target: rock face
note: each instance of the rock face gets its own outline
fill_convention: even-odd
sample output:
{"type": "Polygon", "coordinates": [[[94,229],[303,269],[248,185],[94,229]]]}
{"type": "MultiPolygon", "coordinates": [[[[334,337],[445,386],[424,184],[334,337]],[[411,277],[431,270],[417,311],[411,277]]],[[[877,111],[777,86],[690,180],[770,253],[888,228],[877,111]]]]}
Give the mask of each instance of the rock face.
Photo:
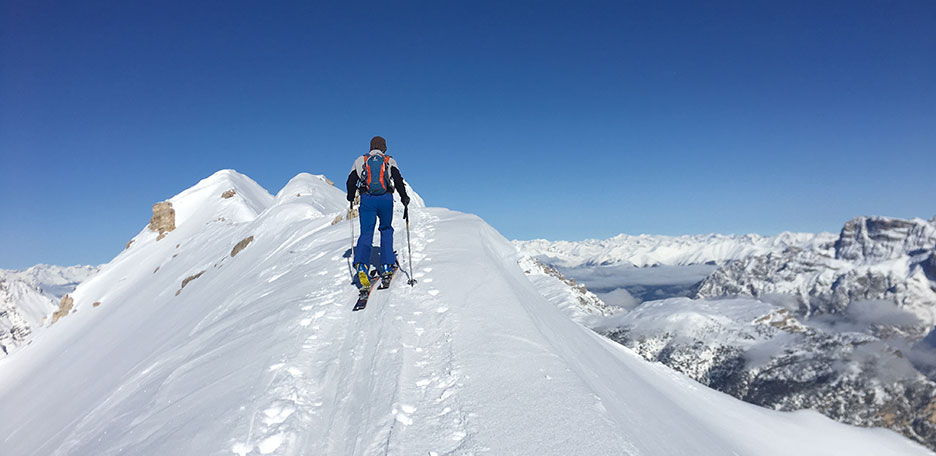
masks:
{"type": "Polygon", "coordinates": [[[57,321],[63,317],[67,316],[72,309],[74,305],[74,300],[67,294],[62,297],[60,305],[57,311],[53,313],[51,320],[50,325],[54,325],[57,321]]]}
{"type": "Polygon", "coordinates": [[[181,286],[179,290],[175,294],[177,297],[181,293],[184,288],[192,281],[202,276],[206,271],[203,270],[197,273],[187,277],[181,282],[181,286]]]}
{"type": "Polygon", "coordinates": [[[158,233],[157,240],[160,240],[165,237],[167,233],[176,229],[175,220],[175,211],[172,207],[172,203],[167,201],[156,203],[153,207],[153,214],[148,226],[149,230],[153,231],[158,233]]]}
{"type": "Polygon", "coordinates": [[[878,337],[860,332],[841,332],[805,324],[783,307],[748,299],[702,300],[674,299],[645,303],[599,332],[637,352],[647,359],[661,362],[711,387],[748,402],[778,410],[814,409],[839,421],[859,426],[878,426],[890,428],[932,448],[936,448],[936,384],[916,370],[903,353],[878,337]]]}
{"type": "Polygon", "coordinates": [[[808,249],[790,248],[784,251],[735,261],[718,269],[698,286],[695,297],[742,296],[760,297],[775,294],[794,295],[799,306],[798,312],[804,316],[819,314],[842,314],[850,304],[858,301],[881,300],[894,303],[914,313],[921,322],[914,336],[921,337],[936,323],[936,242],[936,221],[919,219],[905,220],[881,217],[859,217],[846,223],[834,245],[828,249],[808,249]]]}
{"type": "Polygon", "coordinates": [[[839,238],[835,243],[835,258],[855,262],[879,262],[894,259],[924,251],[932,251],[936,242],[936,223],[919,219],[906,220],[882,217],[860,217],[847,222],[841,231],[839,238]]]}
{"type": "Polygon", "coordinates": [[[231,258],[235,256],[241,251],[249,245],[255,238],[251,235],[237,243],[233,248],[230,254],[231,258]]]}

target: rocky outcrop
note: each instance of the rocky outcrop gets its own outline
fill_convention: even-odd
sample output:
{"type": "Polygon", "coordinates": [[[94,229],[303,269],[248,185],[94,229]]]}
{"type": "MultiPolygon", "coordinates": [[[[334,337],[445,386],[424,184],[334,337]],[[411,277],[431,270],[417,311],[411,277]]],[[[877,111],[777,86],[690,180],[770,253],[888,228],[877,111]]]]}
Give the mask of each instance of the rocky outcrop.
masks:
{"type": "Polygon", "coordinates": [[[55,324],[58,320],[66,316],[70,313],[73,308],[74,304],[74,299],[67,294],[62,297],[60,305],[58,310],[52,314],[50,326],[55,324]]]}
{"type": "Polygon", "coordinates": [[[153,214],[148,226],[149,230],[153,231],[158,233],[157,241],[162,239],[170,232],[176,229],[175,220],[175,211],[172,207],[172,203],[167,201],[156,203],[153,207],[153,214]]]}
{"type": "Polygon", "coordinates": [[[883,217],[859,217],[847,222],[841,231],[838,239],[835,243],[835,258],[853,262],[879,262],[895,259],[922,251],[933,250],[936,243],[936,224],[920,219],[907,220],[883,217]]]}
{"type": "Polygon", "coordinates": [[[251,235],[237,243],[233,248],[230,254],[231,258],[235,256],[250,244],[255,238],[251,235]]]}
{"type": "Polygon", "coordinates": [[[206,271],[205,272],[204,270],[185,278],[181,283],[181,287],[180,288],[175,294],[177,297],[185,287],[192,281],[202,276],[206,271]]]}
{"type": "Polygon", "coordinates": [[[224,199],[228,199],[236,195],[236,190],[232,188],[225,191],[221,194],[221,198],[224,199]]]}

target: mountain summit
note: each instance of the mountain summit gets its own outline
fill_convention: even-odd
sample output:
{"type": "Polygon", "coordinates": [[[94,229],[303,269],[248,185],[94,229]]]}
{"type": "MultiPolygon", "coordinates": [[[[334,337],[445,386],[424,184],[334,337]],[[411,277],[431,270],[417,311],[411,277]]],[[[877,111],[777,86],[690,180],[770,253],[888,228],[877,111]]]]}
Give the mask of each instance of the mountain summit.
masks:
{"type": "MultiPolygon", "coordinates": [[[[364,312],[350,312],[355,296],[347,260],[350,243],[343,193],[322,177],[301,174],[274,197],[247,177],[226,169],[168,200],[160,212],[175,223],[144,228],[126,250],[73,292],[74,311],[30,345],[0,360],[0,440],[5,455],[257,455],[375,455],[551,454],[708,455],[919,455],[932,453],[892,432],[840,425],[813,412],[781,413],[752,406],[707,388],[666,367],[653,363],[577,324],[544,298],[522,271],[513,245],[477,216],[411,203],[414,288],[398,279],[389,290],[376,291],[364,312]]],[[[397,245],[406,244],[400,211],[395,218],[397,245]]]]}

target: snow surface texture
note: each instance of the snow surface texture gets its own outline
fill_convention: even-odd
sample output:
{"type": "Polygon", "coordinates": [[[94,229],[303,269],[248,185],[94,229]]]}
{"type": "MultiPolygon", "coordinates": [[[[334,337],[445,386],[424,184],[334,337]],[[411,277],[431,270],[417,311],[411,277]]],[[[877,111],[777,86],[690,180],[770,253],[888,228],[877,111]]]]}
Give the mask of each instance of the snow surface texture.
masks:
{"type": "Polygon", "coordinates": [[[95,266],[78,266],[64,267],[40,264],[21,271],[7,270],[0,270],[0,358],[28,343],[41,330],[41,325],[58,308],[62,296],[74,290],[77,285],[91,277],[99,270],[95,266]]]}
{"type": "MultiPolygon", "coordinates": [[[[247,177],[223,170],[170,200],[177,211],[176,229],[157,242],[156,234],[143,229],[135,243],[74,292],[76,312],[51,328],[52,334],[0,361],[0,441],[5,455],[255,455],[259,454],[424,455],[512,454],[667,455],[911,455],[932,453],[890,431],[842,426],[814,412],[781,413],[755,407],[709,389],[662,365],[648,363],[632,352],[580,326],[542,296],[520,267],[514,246],[478,217],[438,208],[411,207],[415,288],[398,279],[389,290],[376,291],[365,312],[350,312],[356,294],[344,258],[350,245],[348,222],[332,225],[340,213],[324,214],[323,208],[344,206],[344,193],[321,180],[303,178],[309,195],[276,200],[247,177]],[[252,235],[254,240],[232,258],[231,247],[252,235]],[[218,195],[233,187],[241,198],[222,199],[218,195]],[[94,302],[105,303],[95,311],[83,311],[94,302]]],[[[396,245],[406,242],[398,211],[396,245]]]]}
{"type": "Polygon", "coordinates": [[[541,260],[549,264],[565,268],[584,266],[613,265],[629,264],[639,267],[663,265],[723,264],[729,261],[750,256],[782,251],[791,246],[806,248],[829,246],[837,237],[831,233],[818,234],[785,232],[775,236],[766,237],[755,234],[739,235],[723,235],[719,234],[674,236],[650,235],[629,235],[623,234],[604,240],[566,241],[549,241],[541,239],[525,241],[513,241],[514,245],[524,254],[541,260]]]}

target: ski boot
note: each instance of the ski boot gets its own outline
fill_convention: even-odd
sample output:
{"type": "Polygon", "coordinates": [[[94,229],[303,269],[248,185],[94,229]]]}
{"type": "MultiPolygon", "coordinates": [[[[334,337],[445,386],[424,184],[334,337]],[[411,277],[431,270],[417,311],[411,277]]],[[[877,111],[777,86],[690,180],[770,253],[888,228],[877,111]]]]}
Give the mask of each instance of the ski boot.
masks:
{"type": "Polygon", "coordinates": [[[370,289],[371,284],[368,272],[368,268],[366,264],[360,263],[356,265],[357,276],[362,289],[370,289]]]}
{"type": "Polygon", "coordinates": [[[381,282],[379,289],[385,289],[389,287],[394,274],[396,269],[396,265],[390,264],[386,264],[388,265],[383,265],[382,272],[380,276],[381,282]]]}

